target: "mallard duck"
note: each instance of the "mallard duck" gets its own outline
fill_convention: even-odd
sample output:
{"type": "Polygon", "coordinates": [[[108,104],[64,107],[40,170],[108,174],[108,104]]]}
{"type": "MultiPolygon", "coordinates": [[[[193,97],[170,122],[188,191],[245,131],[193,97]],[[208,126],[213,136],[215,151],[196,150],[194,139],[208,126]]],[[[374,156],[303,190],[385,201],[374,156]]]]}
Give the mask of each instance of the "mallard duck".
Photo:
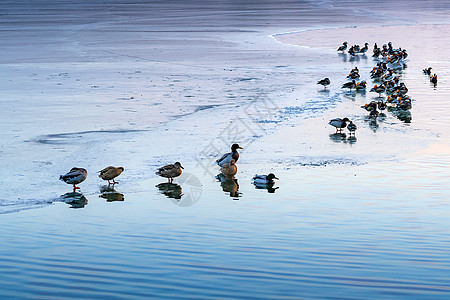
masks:
{"type": "Polygon", "coordinates": [[[121,174],[124,170],[124,168],[122,167],[117,167],[109,166],[100,171],[98,171],[99,175],[99,179],[100,178],[104,180],[107,180],[109,185],[111,184],[110,181],[111,180],[113,181],[113,185],[117,183],[114,179],[115,178],[121,174]]]}
{"type": "Polygon", "coordinates": [[[370,45],[366,42],[364,47],[362,47],[359,51],[359,53],[363,53],[363,54],[368,51],[368,45],[370,45]]]}
{"type": "Polygon", "coordinates": [[[321,80],[316,83],[324,86],[325,89],[326,87],[326,86],[330,85],[331,82],[329,78],[325,78],[321,80]]]}
{"type": "Polygon", "coordinates": [[[346,117],[342,119],[338,118],[337,118],[330,120],[328,124],[330,124],[332,126],[336,127],[336,132],[340,131],[348,125],[345,123],[351,121],[346,117]]]}
{"type": "Polygon", "coordinates": [[[216,160],[216,164],[220,166],[221,167],[225,164],[229,164],[233,158],[234,159],[236,163],[237,162],[239,158],[239,154],[237,151],[237,149],[244,149],[237,144],[233,144],[231,147],[232,152],[224,154],[220,159],[216,160]]]}
{"type": "Polygon", "coordinates": [[[269,175],[255,175],[252,179],[252,183],[257,184],[275,184],[274,179],[280,180],[272,173],[267,174],[269,175]]]}
{"type": "Polygon", "coordinates": [[[237,167],[234,159],[232,159],[229,164],[224,164],[221,168],[221,173],[227,177],[233,177],[237,172],[237,167]]]}
{"type": "Polygon", "coordinates": [[[347,126],[348,131],[349,129],[350,134],[354,133],[352,134],[354,134],[357,129],[357,127],[351,120],[350,122],[347,126]]]}
{"type": "Polygon", "coordinates": [[[342,45],[339,47],[338,47],[337,51],[345,51],[347,48],[348,43],[346,41],[342,43],[344,44],[342,45]]]}
{"type": "Polygon", "coordinates": [[[87,171],[83,168],[81,168],[73,167],[69,172],[64,175],[60,175],[59,179],[63,181],[68,184],[72,184],[74,193],[76,189],[81,189],[75,185],[78,184],[84,181],[87,177],[87,171]]]}
{"type": "Polygon", "coordinates": [[[171,183],[173,182],[173,178],[176,177],[180,176],[182,173],[182,169],[184,169],[181,164],[180,162],[175,162],[174,164],[170,164],[159,168],[156,174],[162,177],[168,178],[168,182],[171,183]]]}
{"type": "Polygon", "coordinates": [[[427,67],[429,68],[423,69],[423,73],[427,75],[431,75],[431,73],[432,67],[427,67]]]}
{"type": "Polygon", "coordinates": [[[342,88],[350,88],[348,89],[356,88],[356,82],[357,81],[353,80],[350,82],[344,83],[342,86],[342,88]]]}

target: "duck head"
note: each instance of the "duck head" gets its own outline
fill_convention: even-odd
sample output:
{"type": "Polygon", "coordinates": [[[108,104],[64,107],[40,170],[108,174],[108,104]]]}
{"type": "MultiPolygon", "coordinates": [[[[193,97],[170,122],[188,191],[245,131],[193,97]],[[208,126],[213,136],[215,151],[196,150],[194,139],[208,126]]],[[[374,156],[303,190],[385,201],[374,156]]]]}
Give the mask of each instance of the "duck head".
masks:
{"type": "Polygon", "coordinates": [[[234,144],[231,146],[231,150],[234,152],[238,149],[244,149],[237,144],[234,144]]]}
{"type": "Polygon", "coordinates": [[[181,164],[180,162],[176,162],[175,161],[174,166],[178,168],[184,169],[184,168],[181,164]]]}
{"type": "Polygon", "coordinates": [[[280,180],[278,179],[280,178],[277,178],[273,173],[269,173],[271,174],[268,174],[266,178],[267,178],[268,181],[270,181],[274,179],[280,180]]]}

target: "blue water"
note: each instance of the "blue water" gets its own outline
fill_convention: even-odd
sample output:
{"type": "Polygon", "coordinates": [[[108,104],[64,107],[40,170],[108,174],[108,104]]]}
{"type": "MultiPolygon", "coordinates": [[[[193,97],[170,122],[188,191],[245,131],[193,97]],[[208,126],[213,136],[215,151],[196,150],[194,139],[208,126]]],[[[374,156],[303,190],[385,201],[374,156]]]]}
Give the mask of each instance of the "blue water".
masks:
{"type": "Polygon", "coordinates": [[[0,33],[8,46],[0,50],[4,88],[1,102],[0,193],[0,295],[6,299],[132,299],[136,298],[205,299],[449,299],[450,295],[450,221],[448,217],[450,146],[448,108],[448,48],[447,1],[397,3],[409,14],[382,10],[384,3],[327,1],[223,2],[198,1],[193,4],[153,2],[121,3],[117,1],[63,4],[46,2],[38,7],[24,1],[0,4],[5,12],[0,33]],[[369,56],[355,60],[335,53],[335,47],[345,39],[355,43],[390,41],[409,50],[409,63],[402,76],[413,99],[412,120],[406,123],[389,112],[373,124],[361,106],[378,95],[343,92],[340,87],[350,69],[357,65],[365,77],[375,63],[369,56]],[[219,182],[216,178],[218,167],[211,165],[218,155],[229,150],[230,138],[243,146],[235,181],[219,182]],[[77,194],[57,178],[73,166],[87,167],[89,175],[77,194]],[[122,165],[126,168],[114,190],[107,189],[94,172],[110,164],[122,165]],[[327,123],[330,118],[348,116],[359,126],[355,137],[337,136],[327,123]],[[156,167],[179,160],[186,170],[171,186],[154,174],[156,167]],[[272,189],[257,188],[249,182],[252,175],[271,172],[281,178],[272,189]],[[308,29],[300,38],[300,47],[275,42],[268,34],[300,31],[308,29]],[[421,71],[432,64],[441,79],[435,90],[421,71]],[[315,83],[327,75],[333,84],[325,91],[315,83]],[[368,27],[360,30],[350,28],[360,24],[368,27]]]}

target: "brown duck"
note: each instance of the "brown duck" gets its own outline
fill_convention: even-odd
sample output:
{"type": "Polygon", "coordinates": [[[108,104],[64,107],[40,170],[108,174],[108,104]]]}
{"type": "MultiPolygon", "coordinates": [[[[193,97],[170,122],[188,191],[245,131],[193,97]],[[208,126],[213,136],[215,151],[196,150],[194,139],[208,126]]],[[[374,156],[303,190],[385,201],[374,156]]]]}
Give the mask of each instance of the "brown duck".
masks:
{"type": "Polygon", "coordinates": [[[182,169],[184,169],[181,164],[180,162],[175,162],[174,164],[170,164],[162,167],[157,170],[156,174],[162,177],[168,178],[168,182],[172,183],[173,182],[173,178],[176,177],[180,176],[182,173],[182,169]]]}
{"type": "Polygon", "coordinates": [[[104,180],[107,180],[109,185],[111,185],[110,179],[111,180],[113,185],[117,183],[114,179],[115,178],[121,174],[124,170],[124,168],[122,167],[117,167],[109,166],[100,171],[98,171],[99,175],[99,179],[100,178],[104,180]]]}

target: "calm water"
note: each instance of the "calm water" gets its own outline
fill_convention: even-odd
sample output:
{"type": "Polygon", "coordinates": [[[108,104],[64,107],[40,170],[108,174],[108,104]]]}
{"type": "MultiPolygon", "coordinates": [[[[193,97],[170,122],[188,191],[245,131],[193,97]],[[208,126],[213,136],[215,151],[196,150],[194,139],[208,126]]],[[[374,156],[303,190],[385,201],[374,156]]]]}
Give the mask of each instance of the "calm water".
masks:
{"type": "Polygon", "coordinates": [[[0,251],[0,295],[7,299],[126,298],[259,299],[263,298],[342,299],[448,299],[450,295],[450,221],[448,217],[450,173],[450,155],[448,66],[447,50],[450,46],[446,18],[449,7],[445,1],[419,2],[405,14],[393,9],[380,15],[379,7],[367,2],[292,2],[275,3],[225,2],[219,6],[206,0],[192,5],[152,3],[119,4],[61,5],[35,7],[24,1],[17,5],[5,2],[1,7],[6,11],[1,37],[10,45],[2,50],[3,84],[1,132],[0,251]],[[372,93],[354,94],[339,89],[350,69],[357,65],[363,78],[369,81],[368,71],[376,64],[369,55],[355,60],[334,50],[344,39],[354,44],[391,42],[408,50],[409,61],[401,76],[414,100],[409,123],[388,112],[374,123],[360,107],[378,96],[372,93]],[[218,182],[216,166],[210,165],[218,155],[228,150],[232,140],[243,145],[236,181],[218,182]],[[89,174],[79,194],[70,193],[70,187],[56,179],[74,165],[87,167],[89,174]],[[111,163],[126,167],[114,191],[106,189],[94,172],[111,163]],[[157,166],[180,159],[186,171],[171,186],[153,174],[157,166]],[[359,127],[355,137],[337,136],[327,123],[330,118],[349,116],[359,127]],[[273,189],[258,189],[249,182],[252,175],[273,172],[281,179],[273,189]],[[421,70],[431,65],[440,78],[435,90],[421,70]],[[329,76],[333,84],[325,91],[316,84],[317,80],[329,76]],[[309,30],[289,35],[272,37],[268,35],[305,29],[309,30]],[[361,28],[335,28],[359,24],[361,28]],[[46,18],[61,26],[55,29],[46,18]]]}

